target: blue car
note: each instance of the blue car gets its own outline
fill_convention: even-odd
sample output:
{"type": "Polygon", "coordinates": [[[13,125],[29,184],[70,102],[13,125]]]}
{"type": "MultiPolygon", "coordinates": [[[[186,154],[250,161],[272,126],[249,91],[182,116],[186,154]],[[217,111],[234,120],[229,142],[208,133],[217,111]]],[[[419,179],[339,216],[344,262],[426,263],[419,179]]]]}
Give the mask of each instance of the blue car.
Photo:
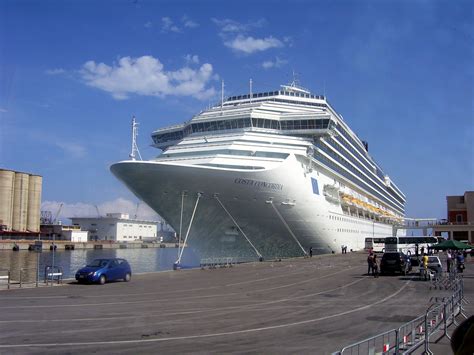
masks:
{"type": "Polygon", "coordinates": [[[132,274],[130,265],[125,259],[113,258],[111,259],[95,259],[84,267],[77,271],[75,277],[78,282],[96,282],[102,285],[109,281],[118,280],[123,280],[127,282],[131,280],[131,276],[132,274]]]}

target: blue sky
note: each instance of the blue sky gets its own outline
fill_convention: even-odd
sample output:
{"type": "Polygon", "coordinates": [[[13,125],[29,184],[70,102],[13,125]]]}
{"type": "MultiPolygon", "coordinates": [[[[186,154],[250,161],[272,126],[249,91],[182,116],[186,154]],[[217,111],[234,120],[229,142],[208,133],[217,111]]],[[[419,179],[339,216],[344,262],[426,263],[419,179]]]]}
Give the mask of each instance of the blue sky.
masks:
{"type": "MultiPolygon", "coordinates": [[[[253,79],[254,91],[274,90],[291,80],[295,70],[302,85],[316,94],[326,94],[330,102],[361,138],[368,141],[370,153],[407,195],[407,217],[446,217],[446,195],[457,195],[474,188],[474,103],[473,80],[474,6],[472,1],[239,1],[231,2],[209,1],[17,1],[1,0],[0,5],[0,167],[43,175],[43,207],[54,211],[63,203],[62,216],[93,215],[97,204],[102,213],[123,210],[133,213],[137,199],[109,173],[109,164],[127,158],[130,150],[130,118],[135,115],[140,124],[139,147],[144,159],[159,154],[151,145],[150,133],[156,128],[183,122],[219,99],[220,81],[225,79],[226,95],[247,93],[249,78],[253,79]]],[[[141,205],[139,214],[148,218],[152,213],[141,205]]]]}

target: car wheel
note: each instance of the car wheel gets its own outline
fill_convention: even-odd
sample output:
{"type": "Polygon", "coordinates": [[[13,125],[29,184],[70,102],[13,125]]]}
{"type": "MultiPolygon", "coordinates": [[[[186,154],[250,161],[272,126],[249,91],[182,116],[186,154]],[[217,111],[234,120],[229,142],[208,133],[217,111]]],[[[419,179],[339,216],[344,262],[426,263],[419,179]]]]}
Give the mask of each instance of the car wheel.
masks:
{"type": "Polygon", "coordinates": [[[124,276],[124,281],[127,282],[129,282],[131,279],[131,275],[130,273],[126,273],[125,278],[124,276]]]}
{"type": "Polygon", "coordinates": [[[106,282],[106,277],[105,275],[101,275],[99,279],[99,284],[104,285],[106,282]]]}

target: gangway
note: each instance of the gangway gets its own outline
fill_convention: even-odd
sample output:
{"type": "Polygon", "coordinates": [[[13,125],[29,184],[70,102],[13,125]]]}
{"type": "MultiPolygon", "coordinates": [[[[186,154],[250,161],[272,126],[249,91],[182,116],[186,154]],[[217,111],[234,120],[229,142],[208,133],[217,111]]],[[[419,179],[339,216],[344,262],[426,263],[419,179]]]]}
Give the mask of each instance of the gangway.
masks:
{"type": "Polygon", "coordinates": [[[438,223],[438,218],[403,218],[404,223],[396,224],[393,225],[393,236],[397,236],[398,230],[423,230],[423,235],[428,236],[428,229],[433,229],[438,223]]]}

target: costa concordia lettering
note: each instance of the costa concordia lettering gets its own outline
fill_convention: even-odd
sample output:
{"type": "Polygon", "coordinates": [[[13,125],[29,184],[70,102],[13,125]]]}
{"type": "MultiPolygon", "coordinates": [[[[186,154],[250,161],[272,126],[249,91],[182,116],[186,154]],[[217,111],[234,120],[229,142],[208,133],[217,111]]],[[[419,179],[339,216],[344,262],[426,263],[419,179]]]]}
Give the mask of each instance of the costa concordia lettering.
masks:
{"type": "Polygon", "coordinates": [[[263,181],[257,181],[248,179],[236,178],[234,182],[237,184],[240,184],[253,186],[259,188],[265,188],[277,190],[281,190],[283,189],[283,185],[276,183],[271,183],[263,181]]]}
{"type": "Polygon", "coordinates": [[[368,153],[368,144],[360,140],[323,96],[315,95],[291,83],[275,91],[229,97],[221,103],[196,115],[186,123],[156,130],[152,133],[153,145],[163,151],[158,157],[150,161],[127,160],[111,165],[111,172],[170,224],[181,237],[203,257],[239,257],[249,259],[302,256],[312,247],[314,253],[340,252],[342,244],[353,250],[363,249],[365,237],[386,237],[392,235],[392,225],[400,221],[405,215],[405,196],[368,153]]]}

